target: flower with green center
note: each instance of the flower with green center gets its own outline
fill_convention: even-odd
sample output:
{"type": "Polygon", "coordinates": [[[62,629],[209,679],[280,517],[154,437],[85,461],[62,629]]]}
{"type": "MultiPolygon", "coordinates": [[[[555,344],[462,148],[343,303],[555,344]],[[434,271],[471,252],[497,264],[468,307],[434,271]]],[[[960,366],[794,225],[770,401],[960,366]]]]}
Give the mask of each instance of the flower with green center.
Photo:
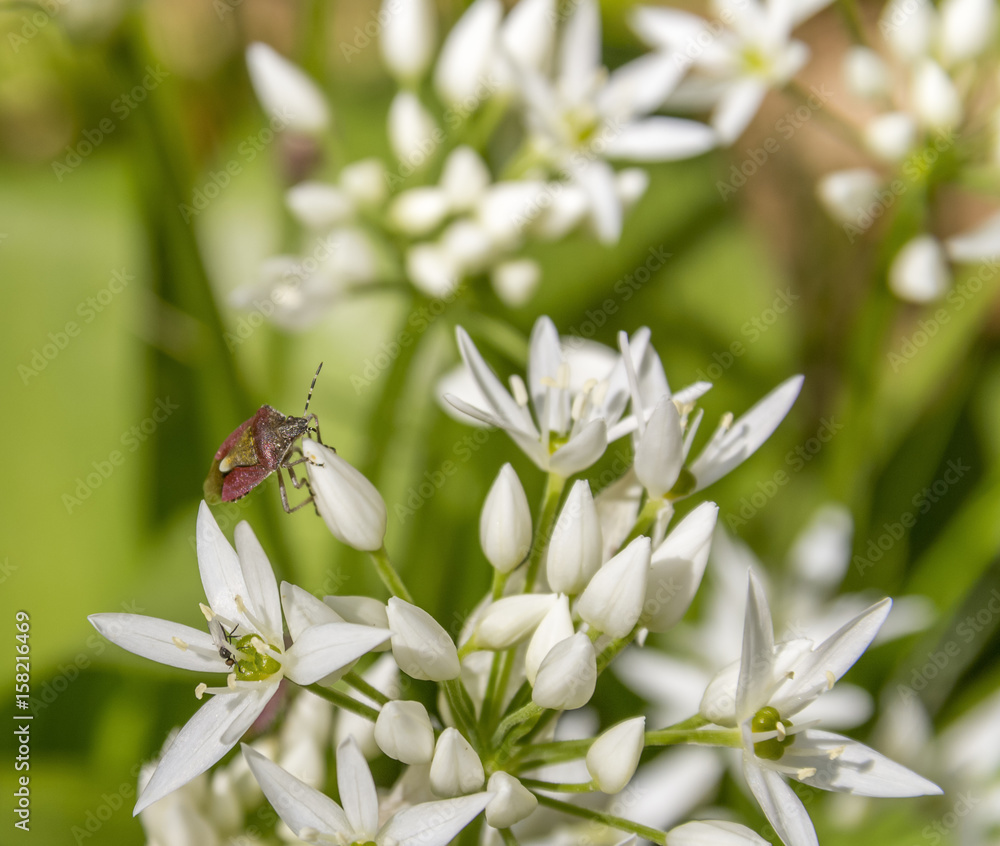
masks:
{"type": "Polygon", "coordinates": [[[134,810],[134,815],[210,768],[229,751],[263,711],[284,678],[301,685],[310,685],[340,670],[389,638],[389,630],[341,622],[329,608],[313,598],[316,607],[304,608],[300,592],[285,591],[282,599],[268,558],[247,522],[240,523],[235,530],[236,550],[227,541],[204,501],[198,513],[197,544],[199,567],[208,605],[200,606],[208,621],[208,632],[164,620],[133,614],[92,614],[89,619],[101,634],[130,652],[175,667],[203,672],[228,674],[226,686],[212,688],[200,683],[195,692],[200,700],[205,693],[213,694],[177,735],[141,793],[134,810]],[[285,649],[282,622],[283,605],[294,644],[285,649]]]}
{"type": "Polygon", "coordinates": [[[817,846],[817,836],[804,806],[782,777],[787,776],[821,789],[867,796],[906,797],[941,793],[940,787],[862,744],[838,734],[817,730],[807,721],[793,725],[790,719],[827,691],[853,665],[875,637],[890,611],[891,600],[885,599],[865,610],[817,646],[804,638],[775,645],[769,607],[761,585],[751,571],[741,660],[720,672],[709,685],[702,700],[700,714],[718,725],[736,727],[743,750],[743,772],[751,789],[779,837],[788,846],[817,846]]]}
{"type": "Polygon", "coordinates": [[[266,797],[295,836],[306,843],[342,846],[445,846],[482,811],[493,797],[492,793],[482,792],[447,800],[422,803],[402,809],[379,826],[380,811],[376,789],[370,770],[355,740],[349,737],[337,749],[337,778],[341,804],[302,782],[249,746],[243,745],[244,757],[266,797]]]}

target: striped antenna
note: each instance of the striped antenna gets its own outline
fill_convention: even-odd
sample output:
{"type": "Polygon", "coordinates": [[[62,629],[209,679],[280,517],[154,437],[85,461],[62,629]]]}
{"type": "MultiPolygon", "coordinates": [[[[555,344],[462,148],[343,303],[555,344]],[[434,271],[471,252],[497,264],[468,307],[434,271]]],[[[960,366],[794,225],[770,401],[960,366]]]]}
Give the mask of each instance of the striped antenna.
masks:
{"type": "Polygon", "coordinates": [[[311,399],[316,382],[323,365],[321,361],[314,376],[308,393],[303,416],[304,417],[308,414],[308,410],[311,399]]]}

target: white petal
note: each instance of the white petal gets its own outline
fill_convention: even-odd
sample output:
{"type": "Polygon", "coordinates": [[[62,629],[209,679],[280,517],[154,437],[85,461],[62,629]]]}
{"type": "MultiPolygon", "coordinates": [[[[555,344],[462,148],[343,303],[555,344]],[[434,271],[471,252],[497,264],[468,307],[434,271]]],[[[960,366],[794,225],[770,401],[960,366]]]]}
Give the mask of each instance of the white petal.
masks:
{"type": "Polygon", "coordinates": [[[207,632],[161,619],[126,613],[91,614],[88,619],[103,636],[117,645],[135,654],[170,666],[197,671],[228,673],[228,668],[211,636],[207,632]],[[179,638],[188,648],[178,647],[177,642],[179,638]]]}
{"type": "Polygon", "coordinates": [[[423,803],[406,809],[395,815],[379,833],[378,846],[445,846],[483,810],[492,798],[492,793],[477,793],[472,795],[441,801],[423,803]]]}
{"type": "Polygon", "coordinates": [[[668,396],[661,399],[656,405],[637,446],[634,461],[636,474],[652,498],[662,497],[672,489],[680,473],[684,461],[683,436],[679,413],[672,399],[668,396]]]}
{"type": "Polygon", "coordinates": [[[491,271],[491,283],[498,297],[509,307],[516,308],[523,306],[529,301],[537,288],[541,278],[541,266],[532,259],[524,258],[510,260],[496,264],[491,271]]]}
{"type": "Polygon", "coordinates": [[[903,246],[892,262],[889,272],[889,287],[898,297],[909,302],[924,303],[938,299],[945,294],[950,282],[950,275],[941,243],[931,235],[921,235],[912,239],[903,246]]]}
{"type": "Polygon", "coordinates": [[[759,109],[767,90],[766,86],[756,79],[744,79],[729,87],[713,112],[711,122],[722,144],[732,144],[741,136],[759,109]]]}
{"type": "Polygon", "coordinates": [[[257,751],[244,744],[242,748],[244,756],[256,780],[273,808],[277,810],[281,818],[296,836],[305,828],[328,835],[353,839],[354,831],[344,812],[333,800],[289,773],[257,751]]]}
{"type": "Polygon", "coordinates": [[[478,790],[482,787],[485,781],[485,773],[479,757],[465,738],[457,729],[449,727],[444,730],[438,739],[429,773],[430,788],[436,795],[450,798],[478,790]]]}
{"type": "Polygon", "coordinates": [[[434,83],[444,102],[453,107],[462,106],[465,112],[465,101],[478,99],[477,93],[489,87],[488,75],[494,56],[497,33],[503,10],[502,4],[497,0],[476,0],[466,11],[451,30],[442,47],[434,74],[434,83]]]}
{"type": "MultiPolygon", "coordinates": [[[[551,319],[545,315],[536,320],[533,326],[529,344],[528,386],[536,416],[544,428],[548,422],[548,428],[555,431],[563,431],[565,418],[569,415],[568,398],[563,398],[564,408],[550,409],[549,413],[555,417],[557,422],[541,420],[542,413],[552,392],[551,384],[557,381],[563,360],[559,333],[551,319]]],[[[558,389],[554,392],[556,397],[565,396],[565,391],[558,389]]]]}
{"type": "Polygon", "coordinates": [[[708,21],[694,14],[671,8],[637,6],[629,10],[629,25],[638,37],[651,46],[672,50],[682,51],[684,47],[696,42],[701,34],[708,28],[708,21]]]}
{"type": "Polygon", "coordinates": [[[749,786],[776,833],[786,846],[819,846],[813,825],[802,803],[793,791],[775,771],[760,767],[749,753],[744,753],[743,771],[749,786]]]}
{"type": "Polygon", "coordinates": [[[1000,214],[995,214],[973,229],[960,235],[954,236],[946,241],[946,246],[949,257],[954,261],[963,262],[974,262],[995,259],[1000,253],[1000,214]]]}
{"type": "Polygon", "coordinates": [[[817,184],[817,195],[832,218],[841,223],[846,223],[866,229],[874,219],[867,215],[867,211],[875,199],[875,194],[882,185],[882,180],[878,173],[869,168],[857,168],[832,172],[821,178],[817,184]]]}
{"type": "Polygon", "coordinates": [[[287,60],[266,44],[255,42],[248,47],[246,57],[249,74],[256,94],[266,112],[284,127],[309,134],[319,133],[326,129],[330,122],[330,113],[325,99],[317,84],[299,68],[287,60]]]}
{"type": "Polygon", "coordinates": [[[424,610],[393,596],[388,602],[387,612],[392,634],[392,651],[398,665],[403,672],[416,679],[443,681],[456,678],[461,670],[455,645],[445,630],[424,610]]]}
{"type": "Polygon", "coordinates": [[[794,376],[779,385],[732,424],[730,428],[718,442],[709,445],[690,466],[690,470],[697,480],[697,490],[701,490],[728,473],[752,455],[770,436],[787,414],[798,396],[803,382],[803,376],[794,376]]]}
{"type": "Polygon", "coordinates": [[[812,729],[807,729],[797,735],[791,747],[781,760],[791,766],[816,769],[815,775],[797,780],[821,789],[874,797],[908,797],[939,794],[943,792],[940,787],[864,745],[841,735],[812,729]],[[814,755],[797,754],[796,750],[801,747],[816,750],[814,755]]]}
{"type": "Polygon", "coordinates": [[[412,236],[422,236],[439,226],[449,212],[449,198],[442,189],[432,186],[409,189],[397,195],[389,207],[388,214],[390,223],[400,231],[412,236]]]}
{"type": "Polygon", "coordinates": [[[879,30],[897,56],[905,61],[913,62],[927,54],[938,25],[936,12],[929,0],[891,0],[884,6],[879,22],[879,30]]]}
{"type": "Polygon", "coordinates": [[[644,745],[645,717],[636,717],[619,723],[603,732],[591,745],[586,756],[587,768],[597,788],[606,794],[615,794],[623,790],[635,774],[644,745]]]}
{"type": "Polygon", "coordinates": [[[546,552],[546,575],[551,589],[557,592],[575,595],[580,593],[600,567],[603,547],[600,524],[589,484],[586,480],[578,480],[574,484],[553,528],[546,552]]]}
{"type": "Polygon", "coordinates": [[[526,638],[532,633],[556,602],[556,594],[524,594],[504,597],[489,605],[483,614],[473,636],[476,645],[488,649],[505,649],[526,638]]]}
{"type": "Polygon", "coordinates": [[[353,205],[348,195],[338,187],[319,182],[305,181],[292,186],[286,194],[286,203],[293,217],[305,226],[317,230],[327,229],[346,222],[353,216],[353,205]]]}
{"type": "Polygon", "coordinates": [[[767,704],[773,680],[774,652],[773,626],[767,600],[762,586],[751,571],[750,576],[744,624],[743,643],[737,691],[736,713],[739,723],[767,704]]]}
{"type": "Polygon", "coordinates": [[[621,234],[623,210],[617,194],[614,172],[604,161],[592,160],[585,165],[574,170],[573,177],[587,195],[590,203],[590,214],[597,237],[602,243],[611,244],[617,242],[621,234]]]}
{"type": "Polygon", "coordinates": [[[940,7],[940,29],[941,51],[943,59],[949,65],[972,58],[981,53],[992,41],[995,36],[996,24],[996,6],[994,0],[944,0],[940,7]]]}
{"type": "Polygon", "coordinates": [[[677,84],[684,71],[683,67],[674,56],[659,52],[646,54],[618,68],[610,74],[608,82],[598,96],[598,105],[602,113],[619,121],[626,121],[638,116],[645,115],[659,108],[677,84]]]}
{"type": "Polygon", "coordinates": [[[383,0],[379,14],[381,29],[379,36],[380,53],[387,67],[396,78],[404,82],[413,82],[423,76],[430,64],[435,44],[436,16],[436,6],[429,0],[383,0]]]}
{"type": "Polygon", "coordinates": [[[593,627],[615,638],[623,637],[630,632],[638,620],[642,610],[650,558],[650,541],[648,537],[640,536],[598,570],[579,599],[576,608],[576,613],[593,627]]]}
{"type": "Polygon", "coordinates": [[[256,685],[240,693],[224,694],[211,697],[182,728],[162,757],[155,771],[140,795],[133,812],[133,816],[202,773],[222,758],[237,742],[258,717],[279,686],[276,681],[256,685]]]}
{"type": "Polygon", "coordinates": [[[507,828],[527,818],[537,807],[537,798],[514,777],[502,771],[492,773],[486,789],[493,795],[485,810],[486,818],[489,825],[495,828],[507,828]]]}
{"type": "Polygon", "coordinates": [[[670,830],[667,835],[670,846],[769,846],[768,841],[747,827],[728,821],[701,820],[686,823],[670,830]]]}
{"type": "Polygon", "coordinates": [[[603,418],[591,421],[570,438],[568,442],[553,453],[549,461],[549,470],[567,478],[590,467],[603,455],[607,447],[607,429],[603,418]]]}
{"type": "Polygon", "coordinates": [[[574,634],[574,627],[569,607],[569,601],[567,595],[560,595],[556,601],[549,609],[535,630],[528,645],[524,658],[525,674],[530,684],[534,685],[539,666],[554,646],[574,634]]]}
{"type": "Polygon", "coordinates": [[[880,55],[868,47],[856,46],[849,49],[844,60],[844,75],[847,86],[854,95],[866,99],[875,99],[888,95],[890,81],[888,67],[880,55]]]}
{"type": "Polygon", "coordinates": [[[697,121],[671,117],[653,116],[623,127],[620,132],[612,137],[607,146],[608,157],[644,162],[673,161],[698,156],[716,147],[721,137],[712,127],[697,121]]]}
{"type": "Polygon", "coordinates": [[[415,169],[421,168],[427,161],[444,136],[432,117],[414,93],[404,90],[397,93],[390,105],[387,118],[388,134],[393,151],[400,160],[415,169]]]}
{"type": "Polygon", "coordinates": [[[485,191],[492,181],[490,172],[480,155],[469,146],[459,146],[450,153],[444,163],[440,180],[440,185],[447,197],[451,208],[456,211],[468,211],[485,191]]]}
{"type": "Polygon", "coordinates": [[[917,127],[913,116],[905,112],[887,112],[872,119],[865,128],[863,133],[865,142],[875,155],[889,162],[895,162],[904,158],[915,146],[917,139],[917,127]]]}
{"type": "Polygon", "coordinates": [[[344,667],[390,638],[390,632],[368,626],[334,622],[308,628],[284,654],[283,668],[289,679],[301,685],[309,685],[344,667]]]}
{"type": "Polygon", "coordinates": [[[203,500],[199,507],[196,531],[196,541],[199,569],[208,604],[216,614],[240,623],[248,632],[256,629],[238,609],[235,597],[239,595],[248,602],[250,594],[238,556],[219,528],[207,504],[203,500]]]}
{"type": "Polygon", "coordinates": [[[960,96],[950,77],[940,65],[927,58],[919,64],[915,72],[913,84],[913,100],[915,113],[924,125],[933,130],[947,130],[956,126],[962,118],[962,109],[960,96]]]}
{"type": "Polygon", "coordinates": [[[419,701],[393,700],[382,707],[375,724],[374,735],[380,749],[388,756],[405,764],[429,764],[433,756],[434,748],[434,731],[425,707],[419,701]]]}
{"type": "Polygon", "coordinates": [[[247,521],[241,521],[236,527],[234,534],[236,549],[242,568],[249,595],[244,598],[245,603],[266,630],[259,633],[279,643],[283,631],[279,590],[272,567],[260,543],[247,521]]]}
{"type": "Polygon", "coordinates": [[[354,836],[358,839],[373,839],[378,826],[378,802],[376,788],[369,768],[356,743],[351,737],[338,745],[336,758],[337,764],[337,782],[344,811],[354,830],[354,836]]]}
{"type": "Polygon", "coordinates": [[[380,158],[369,157],[351,163],[343,167],[339,175],[339,182],[343,189],[351,200],[366,208],[377,208],[384,200],[388,191],[386,167],[380,158]]]}
{"type": "Polygon", "coordinates": [[[529,68],[539,72],[545,72],[547,63],[554,50],[555,25],[558,18],[555,7],[555,0],[520,0],[507,15],[500,32],[500,42],[506,55],[522,68],[529,68]]]}
{"type": "Polygon", "coordinates": [[[788,556],[790,566],[797,575],[809,584],[824,589],[834,589],[844,577],[849,563],[853,533],[853,520],[848,507],[832,502],[818,509],[805,527],[797,536],[788,556]]]}
{"type": "Polygon", "coordinates": [[[289,635],[294,643],[308,628],[329,623],[344,622],[341,616],[324,602],[298,586],[283,581],[280,589],[282,605],[289,635]]]}
{"type": "Polygon", "coordinates": [[[601,28],[599,8],[595,0],[582,0],[574,5],[562,35],[559,54],[559,84],[565,97],[573,104],[581,102],[590,91],[601,64],[601,28]]]}
{"type": "Polygon", "coordinates": [[[587,634],[577,633],[554,646],[539,667],[533,687],[532,700],[541,707],[559,710],[572,710],[585,706],[595,691],[597,677],[596,656],[593,644],[587,634]]]}
{"type": "Polygon", "coordinates": [[[450,296],[457,288],[462,278],[462,270],[454,256],[438,244],[432,243],[419,243],[410,248],[406,254],[406,271],[409,278],[418,289],[429,296],[440,299],[450,296]]]}

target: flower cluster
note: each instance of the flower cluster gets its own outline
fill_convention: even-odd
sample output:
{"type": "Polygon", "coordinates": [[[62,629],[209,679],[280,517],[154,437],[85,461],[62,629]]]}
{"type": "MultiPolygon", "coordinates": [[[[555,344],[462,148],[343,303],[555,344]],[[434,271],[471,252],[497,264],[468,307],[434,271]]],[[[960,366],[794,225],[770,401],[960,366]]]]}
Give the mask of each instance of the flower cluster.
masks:
{"type": "Polygon", "coordinates": [[[463,329],[457,333],[465,371],[446,377],[444,395],[457,414],[504,429],[547,477],[538,518],[533,520],[524,487],[510,464],[502,466],[479,514],[480,543],[493,575],[492,588],[468,616],[456,639],[413,599],[385,549],[386,505],[370,482],[333,451],[316,441],[304,440],[302,450],[318,512],[338,539],[369,554],[390,598],[328,596],[321,599],[288,582],[278,585],[264,551],[246,522],[236,527],[234,550],[203,502],[198,515],[197,546],[206,630],[132,614],[95,614],[90,620],[105,637],[140,656],[203,674],[225,674],[225,685],[197,684],[196,697],[211,696],[167,744],[156,766],[144,772],[136,809],[155,842],[171,842],[183,825],[210,843],[237,829],[245,809],[260,801],[250,777],[283,821],[275,833],[309,843],[445,845],[483,813],[485,841],[551,843],[558,819],[583,819],[654,843],[763,844],[758,834],[732,821],[686,821],[666,832],[599,807],[633,782],[644,750],[684,744],[742,749],[744,777],[778,835],[787,846],[817,843],[809,817],[783,778],[864,796],[910,796],[938,792],[937,786],[858,742],[818,729],[806,710],[854,664],[886,620],[891,601],[876,602],[819,643],[800,636],[776,643],[764,589],[751,572],[740,661],[719,671],[704,687],[698,710],[673,725],[649,727],[642,715],[568,739],[574,711],[590,703],[602,674],[619,654],[678,624],[696,596],[708,559],[719,508],[710,501],[680,506],[750,456],[773,432],[795,400],[802,380],[790,378],[737,420],[728,414],[700,451],[692,450],[701,417],[695,403],[711,386],[704,382],[672,393],[647,329],[620,337],[618,351],[561,337],[549,319],[541,318],[532,333],[528,374],[504,386],[463,329]],[[631,458],[620,477],[595,493],[588,472],[614,442],[631,458]],[[394,787],[381,797],[364,756],[397,761],[401,771],[394,787]],[[331,706],[337,712],[335,802],[325,776],[331,706]],[[213,798],[230,812],[224,816],[200,804],[192,782],[206,783],[210,768],[213,798]],[[219,765],[252,726],[261,737],[242,746],[243,757],[219,765]],[[284,720],[269,702],[291,699],[284,720]],[[436,685],[436,697],[415,695],[428,682],[436,685]]]}

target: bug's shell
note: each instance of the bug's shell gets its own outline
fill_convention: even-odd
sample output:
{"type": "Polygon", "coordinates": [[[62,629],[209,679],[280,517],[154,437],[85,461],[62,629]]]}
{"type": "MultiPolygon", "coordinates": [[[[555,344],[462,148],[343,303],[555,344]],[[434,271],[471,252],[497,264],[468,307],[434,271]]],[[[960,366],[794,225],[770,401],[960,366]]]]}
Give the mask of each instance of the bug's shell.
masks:
{"type": "Polygon", "coordinates": [[[287,417],[268,405],[264,405],[248,420],[235,429],[217,450],[203,489],[206,501],[213,503],[234,501],[245,495],[263,481],[283,464],[295,440],[306,433],[309,424],[305,418],[287,417]]]}

